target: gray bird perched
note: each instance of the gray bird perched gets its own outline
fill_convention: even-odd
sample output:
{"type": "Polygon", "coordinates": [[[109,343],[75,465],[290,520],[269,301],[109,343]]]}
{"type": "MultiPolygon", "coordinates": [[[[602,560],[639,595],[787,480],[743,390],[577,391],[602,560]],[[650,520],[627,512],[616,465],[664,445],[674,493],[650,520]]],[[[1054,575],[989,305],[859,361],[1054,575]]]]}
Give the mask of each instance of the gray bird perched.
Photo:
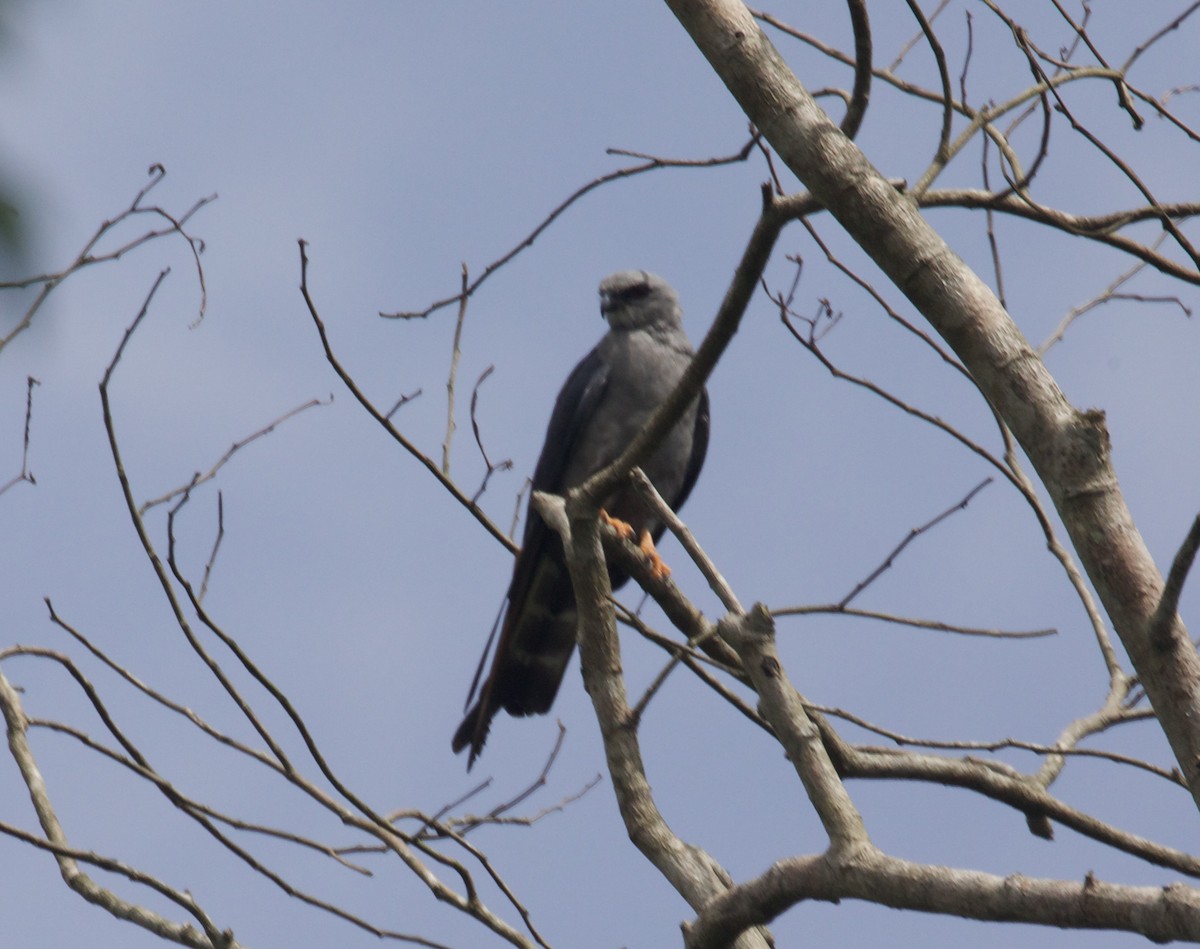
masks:
{"type": "MultiPolygon", "coordinates": [[[[560,495],[617,459],[676,385],[695,354],[682,327],[681,312],[675,292],[661,277],[642,271],[622,271],[605,278],[599,286],[601,312],[609,324],[609,332],[573,370],[556,399],[531,489],[560,495]]],[[[456,731],[451,746],[456,753],[469,745],[468,770],[483,748],[492,718],[500,708],[519,716],[548,712],[576,643],[577,613],[561,540],[530,505],[527,511],[523,542],[514,566],[499,642],[478,699],[456,731]]],[[[678,511],[690,494],[705,458],[709,433],[708,393],[704,390],[641,467],[669,506],[678,511]]],[[[629,523],[649,554],[664,528],[631,487],[624,487],[605,500],[601,507],[612,519],[629,523]]],[[[609,573],[614,590],[628,581],[628,573],[609,565],[609,573]]]]}

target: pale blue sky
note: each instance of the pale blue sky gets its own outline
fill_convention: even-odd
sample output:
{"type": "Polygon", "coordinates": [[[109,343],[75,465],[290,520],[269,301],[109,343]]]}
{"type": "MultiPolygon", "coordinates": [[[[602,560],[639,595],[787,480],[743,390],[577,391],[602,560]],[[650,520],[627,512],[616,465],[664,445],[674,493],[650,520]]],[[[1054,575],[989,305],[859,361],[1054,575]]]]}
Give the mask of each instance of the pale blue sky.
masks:
{"type": "MultiPolygon", "coordinates": [[[[221,475],[227,531],[206,604],[296,703],[344,778],[378,808],[438,808],[490,775],[495,783],[470,809],[504,801],[537,774],[562,719],[569,733],[560,761],[529,813],[575,792],[604,766],[596,726],[574,665],[549,719],[499,719],[473,776],[448,748],[474,665],[507,582],[511,558],[361,411],[328,368],[299,294],[298,237],[310,241],[310,283],[341,358],[381,406],[421,388],[396,419],[424,451],[441,453],[453,312],[412,324],[377,318],[455,292],[462,260],[478,274],[579,185],[622,164],[608,146],[694,159],[738,150],[746,122],[664,5],[651,3],[166,3],[65,1],[14,7],[0,77],[0,166],[27,214],[29,271],[62,267],[101,220],[125,207],[156,161],[169,171],[153,198],[176,213],[213,191],[220,197],[190,224],[206,242],[207,318],[193,330],[198,286],[182,242],[165,241],[71,279],[0,362],[0,481],[17,468],[26,376],[36,375],[32,468],[39,481],[0,496],[0,582],[12,641],[80,653],[47,619],[42,597],[134,671],[221,725],[246,731],[181,640],[123,511],[102,428],[96,384],[159,269],[173,270],[112,383],[116,423],[136,496],[147,500],[207,469],[231,444],[306,399],[336,397],[238,454],[221,475]]],[[[833,379],[787,336],[761,293],[712,381],[713,433],[708,464],[684,516],[744,601],[778,606],[838,600],[906,535],[992,472],[940,433],[833,379]]],[[[794,682],[808,697],[914,735],[1052,741],[1065,722],[1098,706],[1106,681],[1085,620],[1021,499],[997,483],[907,553],[864,597],[862,606],[980,626],[1060,629],[1054,640],[992,642],[826,618],[781,621],[780,642],[794,682]]],[[[483,475],[465,413],[471,384],[492,363],[478,413],[489,454],[515,466],[492,480],[483,505],[507,526],[560,383],[602,331],[594,288],[605,273],[632,266],[660,272],[678,288],[694,342],[709,324],[757,212],[763,162],[721,169],[668,171],[617,183],[583,200],[471,301],[463,341],[453,473],[470,493],[483,475]]],[[[1089,314],[1047,360],[1074,403],[1108,410],[1120,479],[1153,554],[1166,565],[1200,504],[1196,380],[1200,336],[1175,308],[1122,304],[1089,314]]],[[[780,750],[679,672],[650,707],[642,732],[658,802],[675,830],[746,879],[781,857],[821,848],[820,828],[780,750]]],[[[139,866],[190,892],[247,946],[378,944],[250,874],[151,791],[65,741],[40,732],[34,744],[71,841],[139,866]]],[[[476,835],[553,946],[674,946],[688,909],[627,842],[606,781],[579,802],[530,829],[487,829],[476,835]]],[[[1154,883],[1174,878],[1061,831],[1053,845],[1030,837],[1019,814],[976,797],[934,786],[852,784],[876,843],[902,856],[1002,873],[1154,883]]],[[[797,308],[809,313],[826,297],[844,317],[826,343],[833,357],[999,450],[990,417],[969,386],[894,328],[863,293],[837,278],[798,226],[784,232],[770,276],[776,287],[791,279],[784,252],[806,258],[797,308]]],[[[95,664],[85,664],[123,724],[171,780],[226,810],[344,843],[346,834],[274,782],[167,720],[95,664]]],[[[1125,946],[1135,938],[987,926],[847,904],[797,907],[773,926],[781,945],[934,945],[1125,946]]],[[[47,856],[0,837],[0,914],[10,946],[143,947],[157,942],[69,894],[47,856]]],[[[257,854],[299,884],[383,925],[461,946],[498,945],[386,863],[368,881],[317,858],[251,839],[257,854]]],[[[1009,304],[1035,344],[1129,263],[1001,221],[1009,304]]],[[[1123,828],[1195,850],[1195,811],[1182,793],[1100,762],[1077,761],[1056,790],[1123,828]]],[[[916,179],[933,152],[939,119],[879,85],[859,141],[885,175],[916,179]]],[[[1075,98],[1166,198],[1194,197],[1195,153],[1155,120],[1138,136],[1115,124],[1108,85],[1075,98]]],[[[1134,200],[1059,128],[1043,191],[1074,211],[1110,210],[1134,200]]],[[[98,737],[102,728],[59,672],[25,659],[4,664],[34,715],[68,719],[98,737]]],[[[976,102],[1025,86],[1029,75],[974,3],[976,102]]],[[[1134,75],[1151,92],[1194,81],[1192,23],[1134,75]]],[[[1118,58],[1157,26],[1113,0],[1094,3],[1096,38],[1118,58]]],[[[213,537],[216,494],[209,484],[181,516],[183,558],[198,573],[213,537]]],[[[955,249],[991,280],[982,222],[965,214],[931,213],[955,249]]],[[[886,64],[915,30],[904,11],[876,3],[878,59],[886,64]]],[[[0,819],[32,828],[34,818],[12,765],[0,760],[0,819]]],[[[848,72],[786,43],[788,57],[809,87],[848,84],[848,72]]],[[[1165,762],[1165,747],[1150,726],[1132,726],[1096,744],[1165,762]]],[[[664,657],[625,634],[625,667],[635,693],[655,675],[664,657]]],[[[718,604],[675,544],[664,546],[681,587],[711,616],[718,604]]],[[[843,10],[778,10],[833,42],[847,42],[843,10]]],[[[949,168],[943,184],[975,184],[977,149],[949,168]]],[[[901,74],[933,84],[928,51],[916,49],[901,74]]],[[[820,233],[854,264],[864,260],[826,219],[820,233]]],[[[947,47],[960,51],[961,2],[944,19],[947,47]]],[[[1199,295],[1147,279],[1137,290],[1199,295]]],[[[149,522],[165,545],[162,509],[149,522]]],[[[1196,123],[1195,98],[1178,105],[1196,123]]]]}

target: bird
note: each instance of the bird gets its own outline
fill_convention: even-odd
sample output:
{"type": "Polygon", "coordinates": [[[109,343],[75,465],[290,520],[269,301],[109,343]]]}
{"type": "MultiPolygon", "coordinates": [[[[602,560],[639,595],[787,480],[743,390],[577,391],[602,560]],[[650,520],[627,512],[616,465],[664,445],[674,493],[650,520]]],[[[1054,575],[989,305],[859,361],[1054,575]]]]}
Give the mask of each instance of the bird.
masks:
{"type": "MultiPolygon", "coordinates": [[[[600,309],[609,331],[571,372],[556,399],[530,490],[561,495],[617,459],[680,380],[695,354],[683,329],[681,309],[675,291],[662,277],[640,270],[625,270],[607,276],[599,285],[600,309]]],[[[469,746],[468,772],[484,747],[492,719],[501,708],[516,717],[547,713],[555,699],[577,639],[576,607],[561,539],[530,504],[527,508],[522,544],[515,560],[498,642],[489,673],[452,739],[455,754],[469,746]]],[[[641,467],[671,509],[680,510],[695,484],[707,452],[710,424],[708,392],[703,389],[641,467]]],[[[665,571],[653,548],[665,527],[629,484],[602,500],[601,517],[641,538],[642,549],[665,571]]],[[[615,591],[629,579],[627,571],[609,565],[611,586],[615,591]]],[[[486,648],[475,683],[486,660],[486,648]]],[[[466,704],[474,697],[474,682],[466,704]]]]}

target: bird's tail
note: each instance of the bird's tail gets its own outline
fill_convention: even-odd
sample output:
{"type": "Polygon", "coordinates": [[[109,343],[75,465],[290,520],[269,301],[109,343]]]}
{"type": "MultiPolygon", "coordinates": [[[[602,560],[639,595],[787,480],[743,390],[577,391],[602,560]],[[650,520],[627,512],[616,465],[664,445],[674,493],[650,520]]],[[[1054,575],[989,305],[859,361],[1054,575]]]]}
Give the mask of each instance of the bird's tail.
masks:
{"type": "Polygon", "coordinates": [[[457,754],[470,744],[467,768],[469,772],[484,747],[492,719],[496,711],[494,706],[486,709],[482,698],[469,711],[456,731],[452,740],[452,751],[457,754]]]}

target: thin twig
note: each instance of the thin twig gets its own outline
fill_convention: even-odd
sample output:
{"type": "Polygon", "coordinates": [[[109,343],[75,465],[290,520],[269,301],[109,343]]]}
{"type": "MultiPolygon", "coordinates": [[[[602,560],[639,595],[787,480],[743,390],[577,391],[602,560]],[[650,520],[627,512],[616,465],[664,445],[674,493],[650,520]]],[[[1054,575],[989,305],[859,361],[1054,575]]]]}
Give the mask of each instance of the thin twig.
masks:
{"type": "Polygon", "coordinates": [[[1136,47],[1120,68],[1123,73],[1128,71],[1139,58],[1156,43],[1171,32],[1179,28],[1185,20],[1200,8],[1200,0],[1196,0],[1180,14],[1136,47]]]}
{"type": "MultiPolygon", "coordinates": [[[[1178,296],[1148,296],[1136,294],[1118,293],[1119,289],[1142,271],[1148,265],[1146,261],[1140,261],[1118,276],[1098,294],[1089,300],[1071,309],[1058,324],[1055,329],[1037,349],[1038,355],[1044,357],[1050,348],[1063,339],[1067,330],[1073,322],[1091,310],[1115,300],[1128,300],[1151,303],[1173,303],[1179,307],[1187,318],[1193,313],[1178,296]]],[[[1151,250],[1157,250],[1166,239],[1166,232],[1160,234],[1151,246],[1151,250]]]]}
{"type": "Polygon", "coordinates": [[[480,429],[476,413],[479,393],[481,386],[494,370],[494,365],[489,365],[480,376],[473,389],[470,404],[470,420],[475,441],[486,467],[485,475],[478,489],[471,499],[472,503],[477,503],[485,491],[493,474],[498,471],[507,471],[512,469],[513,463],[511,459],[506,459],[496,464],[492,463],[483,445],[480,429]]]}
{"type": "Polygon", "coordinates": [[[837,605],[838,609],[843,609],[881,575],[893,566],[895,560],[904,549],[914,540],[957,512],[966,509],[970,502],[979,492],[992,483],[993,478],[988,477],[975,486],[961,500],[922,525],[911,529],[905,537],[869,575],[859,582],[855,586],[837,605]]]}
{"type": "Polygon", "coordinates": [[[457,294],[437,300],[418,311],[380,312],[381,317],[395,319],[419,319],[473,295],[491,275],[533,244],[538,237],[560,216],[577,201],[589,193],[610,182],[665,168],[706,168],[742,162],[748,158],[758,139],[756,134],[737,152],[728,156],[703,159],[676,159],[657,157],[615,148],[606,150],[609,155],[632,157],[643,160],[642,164],[622,168],[605,174],[580,187],[557,206],[520,242],[500,257],[485,266],[478,277],[457,294]]]}
{"type": "Polygon", "coordinates": [[[193,215],[216,198],[215,194],[200,199],[181,215],[176,216],[158,206],[142,206],[142,200],[165,178],[166,172],[160,163],[149,167],[150,180],[140,189],[129,206],[112,219],[104,221],[87,241],[71,263],[61,270],[12,281],[0,281],[0,290],[40,286],[39,291],[20,319],[6,335],[0,337],[0,350],[28,328],[50,294],[71,275],[90,266],[118,260],[138,247],[176,232],[187,242],[193,258],[201,293],[200,305],[193,326],[203,319],[207,303],[206,281],[200,257],[204,247],[203,241],[188,234],[183,228],[193,215]],[[141,215],[147,215],[165,220],[169,226],[151,229],[109,251],[98,253],[95,248],[107,235],[123,223],[141,215]]]}
{"type": "Polygon", "coordinates": [[[452,480],[443,473],[435,462],[421,451],[391,423],[389,417],[382,413],[362,391],[334,354],[326,330],[308,286],[308,265],[307,242],[302,239],[298,241],[300,253],[301,273],[300,290],[321,341],[327,361],[358,402],[406,451],[432,474],[441,484],[492,536],[514,554],[517,550],[517,545],[497,527],[477,505],[471,501],[452,480]]]}
{"type": "MultiPolygon", "coordinates": [[[[899,68],[908,54],[922,38],[924,31],[919,31],[900,47],[896,57],[884,71],[890,73],[899,68]]],[[[930,23],[936,19],[949,4],[949,0],[941,0],[929,18],[930,23]]]]}
{"type": "Polygon", "coordinates": [[[450,453],[452,440],[456,427],[454,413],[455,387],[458,366],[461,355],[461,338],[467,310],[468,299],[467,290],[469,283],[467,266],[465,262],[461,264],[461,291],[454,333],[450,367],[446,384],[447,394],[447,421],[442,454],[442,471],[448,478],[450,474],[450,453]]]}
{"type": "Polygon", "coordinates": [[[390,421],[396,412],[407,403],[415,399],[421,395],[423,390],[419,388],[408,394],[402,394],[395,404],[385,413],[385,418],[390,421]]]}
{"type": "Polygon", "coordinates": [[[640,468],[635,468],[631,475],[632,484],[652,509],[657,519],[663,522],[677,539],[704,576],[727,610],[741,612],[742,608],[734,592],[718,569],[699,544],[694,535],[656,490],[653,484],[640,468]]]}
{"type": "Polygon", "coordinates": [[[196,487],[214,478],[238,451],[257,440],[273,432],[276,428],[292,418],[313,407],[332,405],[333,395],[324,401],[315,398],[284,413],[260,429],[236,442],[204,473],[196,472],[188,483],[172,489],[160,496],[145,502],[138,509],[139,515],[144,516],[151,508],[166,503],[179,496],[190,492],[196,487]]]}
{"type": "Polygon", "coordinates": [[[22,460],[20,472],[0,487],[0,496],[18,483],[25,482],[36,485],[36,479],[30,470],[28,463],[30,447],[33,387],[42,383],[30,374],[27,378],[26,408],[24,426],[22,460]]]}
{"type": "MultiPolygon", "coordinates": [[[[934,56],[942,86],[944,99],[942,123],[938,146],[932,164],[937,167],[943,166],[950,158],[949,144],[953,117],[953,99],[950,75],[945,53],[933,30],[930,20],[926,18],[917,0],[905,0],[918,23],[934,56]]],[[[927,172],[913,189],[918,195],[928,188],[927,176],[932,181],[931,172],[927,172]]],[[[938,7],[937,14],[947,5],[945,1],[938,7]]]]}
{"type": "Polygon", "coordinates": [[[203,601],[207,591],[210,578],[224,535],[223,492],[217,491],[217,533],[208,559],[206,563],[198,596],[199,600],[203,601]]]}
{"type": "Polygon", "coordinates": [[[895,614],[844,606],[837,603],[811,605],[800,605],[771,609],[773,617],[819,615],[840,615],[877,620],[891,624],[976,637],[1003,639],[1033,639],[1057,635],[1059,630],[1052,628],[1018,631],[973,627],[947,623],[937,620],[900,616],[895,614]]]}
{"type": "MultiPolygon", "coordinates": [[[[1167,649],[1174,641],[1173,634],[1178,607],[1184,584],[1193,564],[1200,545],[1200,514],[1194,520],[1184,541],[1174,557],[1160,600],[1150,624],[1150,639],[1160,649],[1167,649]]],[[[1179,645],[1183,645],[1188,641],[1182,640],[1179,645]]]]}
{"type": "Polygon", "coordinates": [[[842,133],[853,140],[856,136],[863,120],[868,104],[872,74],[873,42],[865,0],[847,0],[855,44],[854,69],[854,84],[848,104],[840,126],[842,133]]]}
{"type": "MultiPolygon", "coordinates": [[[[1061,756],[1099,759],[1137,768],[1185,789],[1187,786],[1177,768],[1166,769],[1133,757],[1100,749],[1078,748],[1065,748],[1059,745],[1049,745],[1012,738],[979,741],[924,738],[904,734],[870,722],[846,710],[810,703],[808,708],[846,721],[889,740],[900,746],[918,747],[941,750],[976,751],[996,752],[1009,749],[1022,750],[1041,756],[1061,756]]],[[[872,750],[864,746],[862,750],[872,750]]]]}

